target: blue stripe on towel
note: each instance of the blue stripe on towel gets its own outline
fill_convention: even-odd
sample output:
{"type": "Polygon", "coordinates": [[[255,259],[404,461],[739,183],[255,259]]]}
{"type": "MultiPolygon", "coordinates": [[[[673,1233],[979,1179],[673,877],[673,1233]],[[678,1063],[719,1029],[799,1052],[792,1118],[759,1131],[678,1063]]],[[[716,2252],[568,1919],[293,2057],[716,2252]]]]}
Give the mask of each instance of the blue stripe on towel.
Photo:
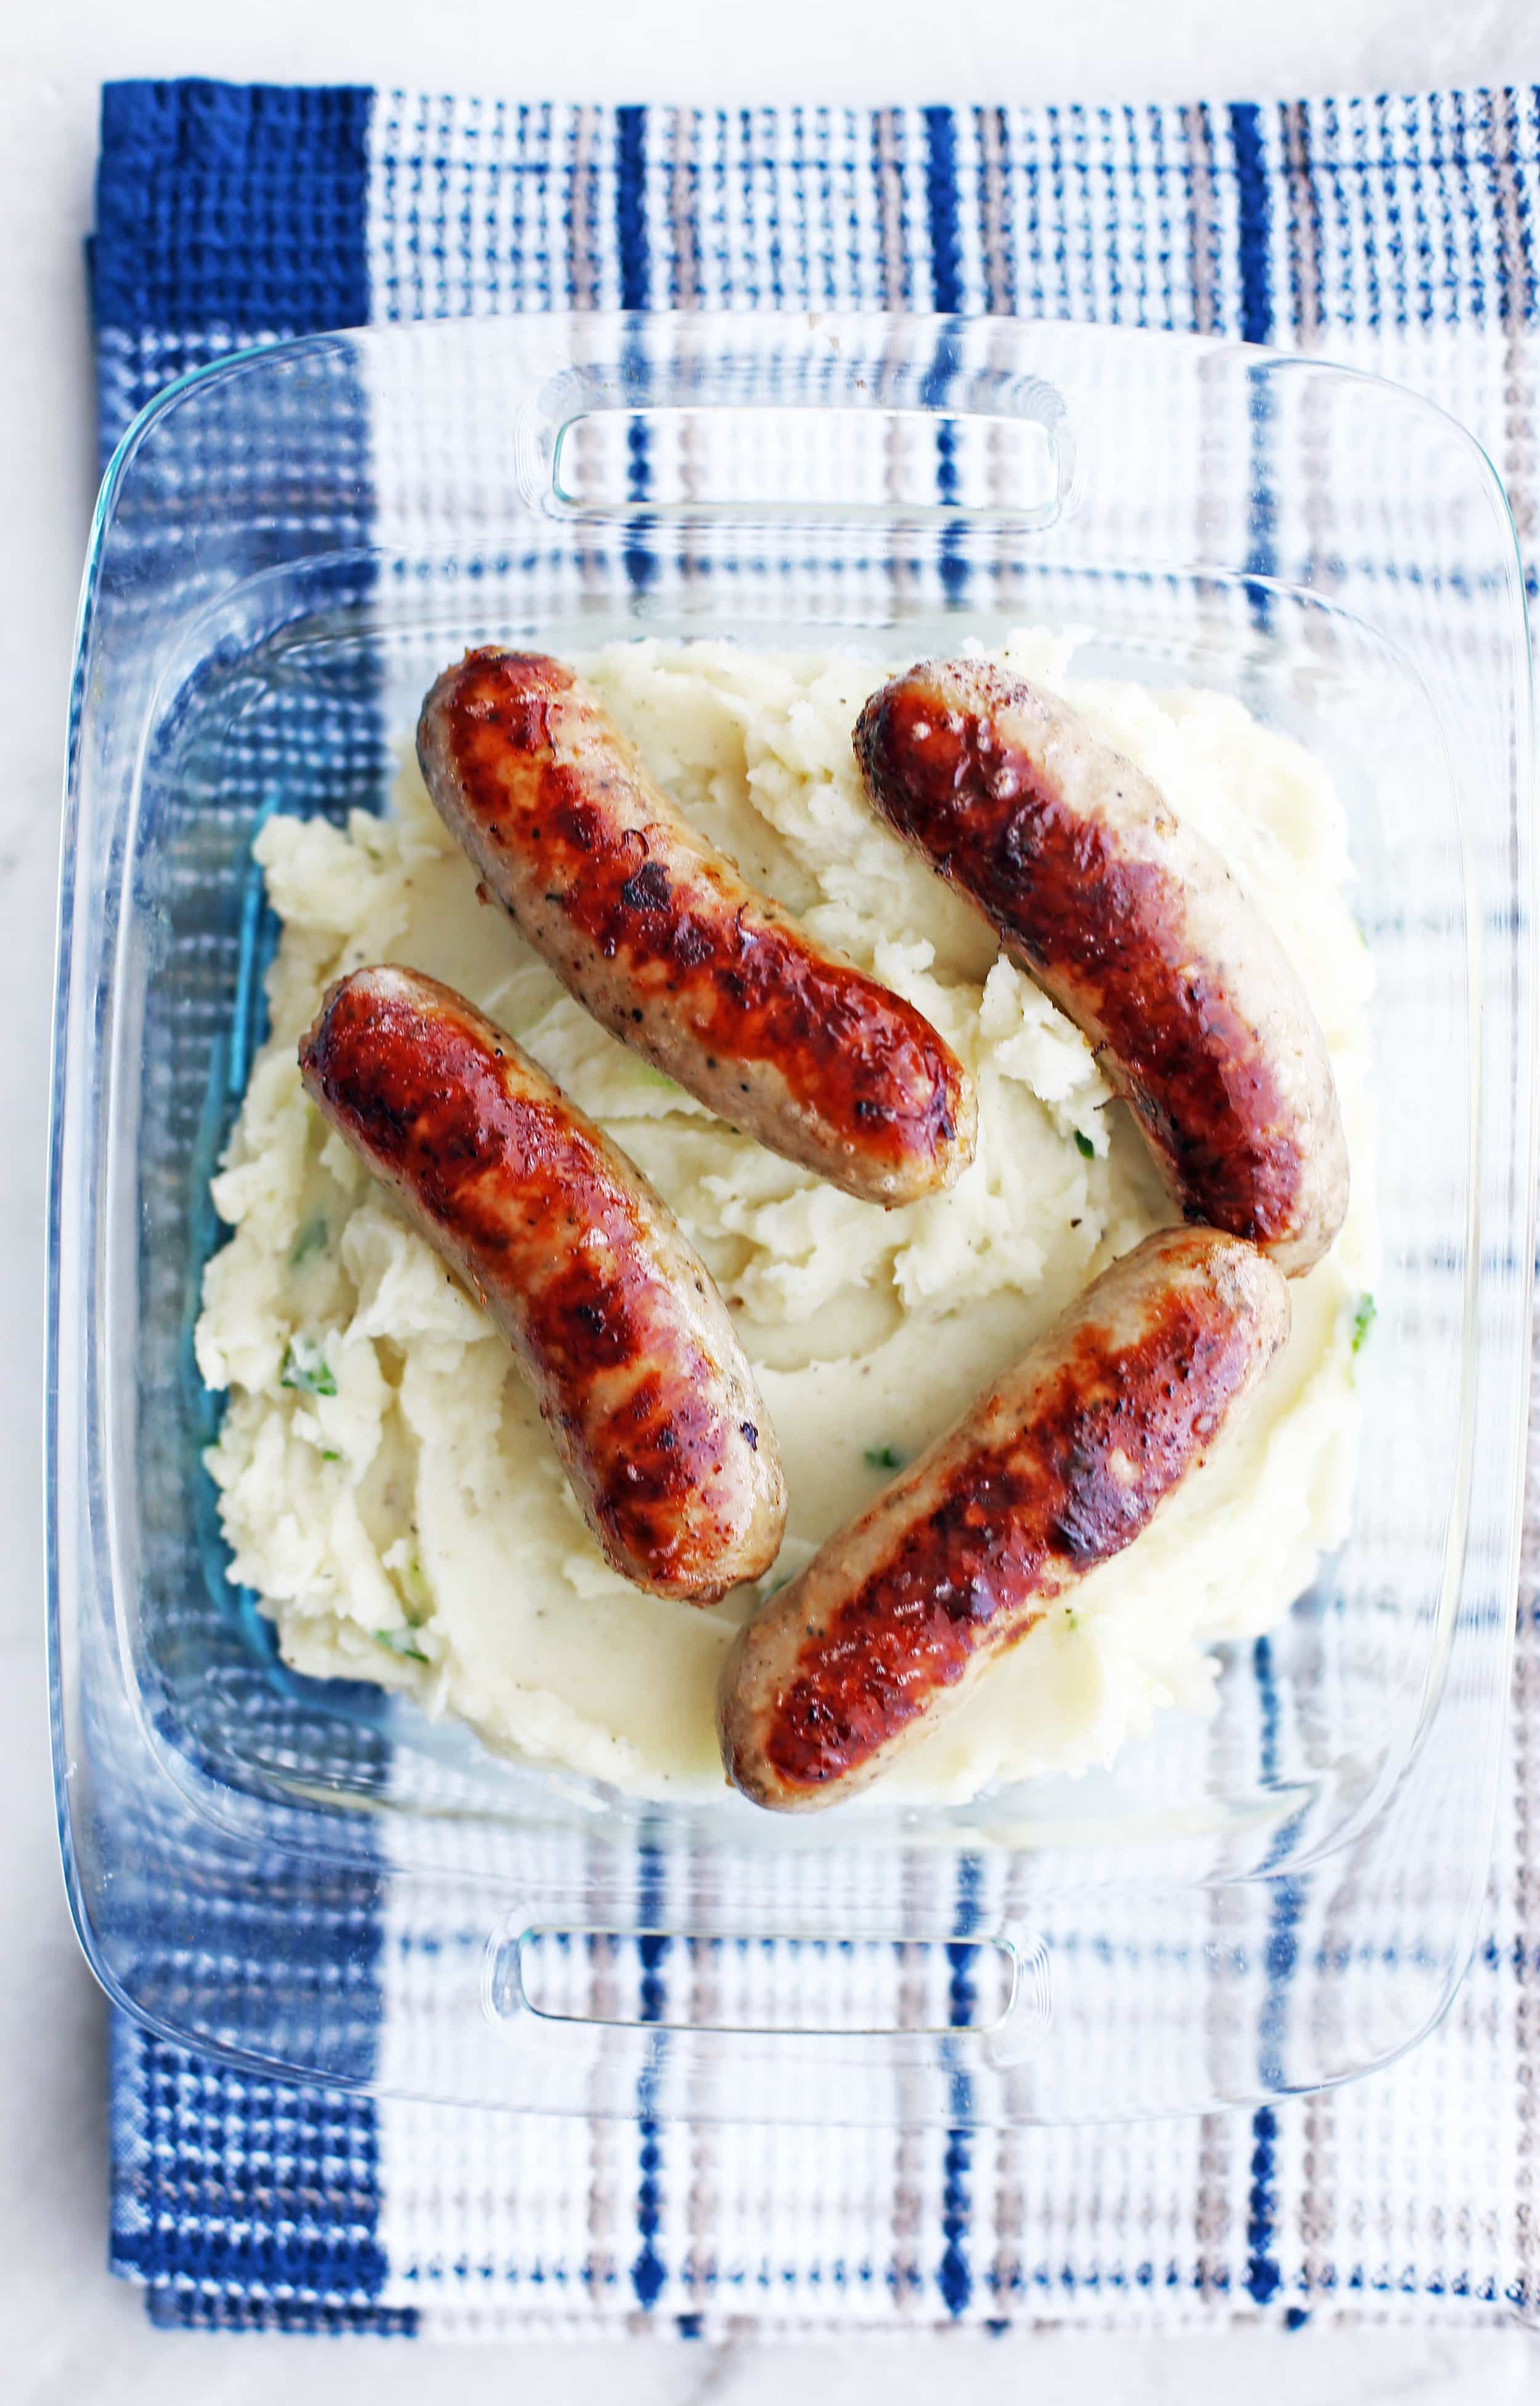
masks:
{"type": "Polygon", "coordinates": [[[297,2088],[224,2069],[154,2038],[118,2014],[112,2024],[112,2260],[114,2269],[145,2281],[154,2321],[183,2328],[338,2331],[364,2328],[409,2335],[417,2326],[416,2311],[377,2306],[389,2269],[377,2237],[382,2205],[375,2116],[371,2100],[344,2090],[297,2088]]]}
{"type": "MultiPolygon", "coordinates": [[[[198,81],[109,84],[104,91],[92,294],[99,357],[99,435],[107,453],[135,411],[176,376],[250,342],[360,325],[369,318],[366,225],[370,90],[243,88],[198,81]]],[[[112,2264],[146,2284],[156,2321],[204,2328],[412,2331],[416,2312],[385,2309],[377,2116],[373,2100],[356,2088],[294,2088],[191,2055],[114,2017],[112,2264]]],[[[284,1946],[312,1951],[299,1968],[327,1998],[338,2073],[368,2079],[381,2021],[382,1882],[360,1836],[357,1861],[330,1880],[276,1852],[191,1960],[177,1950],[177,1933],[146,1941],[138,1989],[155,1998],[194,1981],[207,2024],[256,2053],[270,2045],[269,1964],[284,1946]]],[[[383,760],[376,663],[360,650],[357,678],[328,716],[294,699],[292,720],[266,730],[289,763],[284,800],[308,814],[371,798],[365,789],[383,760]]],[[[312,440],[337,460],[335,539],[339,547],[367,539],[372,506],[363,399],[353,379],[340,375],[312,440]]],[[[252,828],[272,802],[272,762],[258,741],[231,743],[223,782],[207,804],[239,813],[252,828]]],[[[237,412],[226,428],[232,444],[281,441],[283,430],[242,424],[237,412]]],[[[167,1859],[162,1876],[195,1892],[200,1864],[167,1859]]],[[[249,1673],[241,1646],[220,1671],[233,1697],[249,1673]]],[[[337,597],[356,602],[368,581],[354,573],[337,597]]],[[[245,996],[241,1026],[255,1035],[256,998],[245,996]]],[[[210,486],[228,485],[225,461],[209,461],[210,486]]]]}
{"type": "MultiPolygon", "coordinates": [[[[643,2309],[653,2309],[667,2281],[667,2267],[659,2243],[663,2221],[662,2190],[659,2176],[664,2162],[661,2126],[652,2117],[657,2058],[654,2058],[643,2072],[638,2085],[640,2154],[636,2215],[642,2248],[630,2269],[632,2286],[643,2309]]],[[[641,1932],[638,1946],[641,1967],[639,2021],[655,2027],[663,2021],[667,1992],[664,1967],[671,1941],[655,1928],[662,1917],[664,1894],[663,1857],[656,1845],[644,1843],[639,1847],[638,1920],[641,1932]]],[[[660,2031],[657,2043],[660,2051],[667,2045],[667,2034],[660,2031]]]]}
{"type": "Polygon", "coordinates": [[[926,186],[931,260],[932,306],[939,312],[951,315],[961,308],[963,303],[955,171],[955,134],[953,110],[939,106],[924,111],[926,140],[926,186]]]}
{"type": "Polygon", "coordinates": [[[101,443],[106,457],[136,410],[175,377],[229,349],[264,339],[362,325],[371,315],[366,251],[369,129],[374,94],[366,87],[243,87],[194,80],[120,82],[104,87],[94,238],[90,248],[92,303],[100,357],[101,443]]]}
{"type": "MultiPolygon", "coordinates": [[[[1281,2093],[1288,2084],[1285,2053],[1287,1993],[1297,1961],[1298,1882],[1286,1877],[1274,1881],[1269,1934],[1264,1960],[1265,1993],[1258,2019],[1260,2080],[1266,2088],[1281,2093]]],[[[1276,2109],[1267,2104],[1254,2114],[1248,2199],[1246,2289],[1257,2305],[1268,2304],[1281,2286],[1282,2276],[1277,2257],[1277,2149],[1279,2128],[1276,2109]]],[[[1279,1734],[1281,1711],[1271,1640],[1264,1635],[1254,1642],[1253,1662],[1261,1719],[1259,1765],[1264,1782],[1278,1782],[1280,1770],[1279,1734]]]]}
{"type": "Polygon", "coordinates": [[[650,304],[650,273],[645,210],[645,112],[639,106],[624,106],[616,109],[616,234],[621,307],[629,310],[645,310],[650,304]]]}
{"type": "Polygon", "coordinates": [[[1271,192],[1264,157],[1260,109],[1254,103],[1231,106],[1228,114],[1236,174],[1240,296],[1240,334],[1245,341],[1264,345],[1273,339],[1273,312],[1269,249],[1271,222],[1271,192]]]}
{"type": "MultiPolygon", "coordinates": [[[[951,2104],[958,2119],[947,2132],[943,2161],[942,2229],[944,2247],[938,2273],[939,2287],[950,2315],[962,2316],[973,2296],[974,2279],[969,2257],[972,2152],[970,2123],[973,2108],[972,2083],[967,2072],[954,2062],[951,2081],[951,2104]]],[[[976,2000],[974,1976],[982,1868],[978,1857],[966,1853],[959,1858],[954,1922],[956,1937],[947,1950],[951,1972],[949,1987],[949,2023],[953,2030],[969,2030],[974,2022],[976,2000]]]]}
{"type": "MultiPolygon", "coordinates": [[[[1240,293],[1240,333],[1245,341],[1270,344],[1275,328],[1270,249],[1271,197],[1259,108],[1254,105],[1232,106],[1228,114],[1236,168],[1237,266],[1240,293]]],[[[1276,503],[1272,458],[1273,402],[1269,387],[1259,376],[1252,382],[1252,453],[1249,569],[1248,597],[1254,623],[1263,630],[1269,624],[1271,596],[1264,580],[1276,575],[1276,503]]]]}

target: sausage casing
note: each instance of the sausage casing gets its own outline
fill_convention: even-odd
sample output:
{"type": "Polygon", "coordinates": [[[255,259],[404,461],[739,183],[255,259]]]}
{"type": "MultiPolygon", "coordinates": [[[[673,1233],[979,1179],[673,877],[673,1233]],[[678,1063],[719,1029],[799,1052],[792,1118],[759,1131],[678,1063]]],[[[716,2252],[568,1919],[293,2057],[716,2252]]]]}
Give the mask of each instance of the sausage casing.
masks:
{"type": "Polygon", "coordinates": [[[726,1662],[718,1695],[719,1733],[729,1779],[755,1802],[780,1811],[821,1807],[862,1789],[968,1692],[975,1680],[1091,1570],[1136,1540],[1166,1500],[1200,1463],[1236,1406],[1255,1384],[1288,1332],[1289,1291],[1276,1267],[1250,1244],[1208,1229],[1169,1229],[1151,1236],[1099,1277],[1011,1370],[745,1624],[726,1662]]]}
{"type": "Polygon", "coordinates": [[[1308,1268],[1329,1247],[1346,1214],[1349,1173],[1339,1106],[1324,1039],[1298,979],[1275,937],[1209,845],[1178,822],[1154,784],[1053,697],[982,660],[921,663],[871,696],[856,725],[854,748],[877,811],[989,918],[1009,953],[1087,1035],[1114,1087],[1125,1097],[1186,1218],[1251,1238],[1291,1276],[1308,1268]]]}
{"type": "Polygon", "coordinates": [[[881,984],[821,947],[691,828],[580,680],[558,660],[490,647],[472,653],[439,678],[423,703],[417,745],[426,784],[439,812],[529,942],[599,1022],[730,1123],[854,1195],[891,1206],[949,1186],[972,1156],[977,1106],[968,1072],[923,1015],[881,984]]]}
{"type": "Polygon", "coordinates": [[[299,1051],[304,1084],[319,1108],[482,1303],[527,1373],[575,1494],[609,1562],[629,1579],[658,1594],[708,1603],[773,1562],[784,1524],[785,1496],[776,1440],[721,1296],[664,1204],[637,1171],[507,1035],[445,986],[405,968],[364,968],[332,986],[299,1051]]]}

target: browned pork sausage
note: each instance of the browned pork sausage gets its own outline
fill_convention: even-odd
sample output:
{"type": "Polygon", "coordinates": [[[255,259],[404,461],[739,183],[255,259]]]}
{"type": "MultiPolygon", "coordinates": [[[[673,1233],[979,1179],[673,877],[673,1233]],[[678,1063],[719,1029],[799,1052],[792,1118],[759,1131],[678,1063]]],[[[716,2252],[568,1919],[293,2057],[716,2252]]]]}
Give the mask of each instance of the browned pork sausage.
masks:
{"type": "Polygon", "coordinates": [[[1338,1101],[1323,1037],[1293,967],[1215,851],[1179,823],[1153,783],[1056,699],[990,663],[969,658],[920,664],[870,697],[856,725],[854,748],[877,811],[987,916],[1009,953],[1087,1035],[1116,1090],[1125,1097],[1186,1218],[1251,1238],[1291,1276],[1308,1268],[1331,1245],[1348,1209],[1349,1168],[1338,1101]]]}
{"type": "Polygon", "coordinates": [[[786,1504],[776,1439],[719,1294],[663,1203],[636,1170],[508,1036],[451,990],[405,968],[364,968],[333,985],[299,1051],[304,1085],[327,1117],[476,1295],[526,1371],[580,1505],[611,1564],[649,1592],[706,1604],[768,1567],[779,1549],[786,1504]]]}
{"type": "Polygon", "coordinates": [[[897,1205],[949,1186],[972,1156],[976,1101],[966,1069],[922,1015],[886,987],[815,944],[779,907],[746,885],[731,863],[693,831],[590,693],[569,669],[547,657],[484,648],[442,674],[424,702],[417,743],[425,783],[442,816],[528,941],[595,1019],[734,1125],[860,1198],[897,1205]]]}
{"type": "Polygon", "coordinates": [[[780,1811],[821,1807],[860,1790],[966,1695],[978,1678],[1093,1568],[1137,1539],[1165,1500],[1199,1464],[1241,1398],[1254,1386],[1288,1332],[1289,1292],[1278,1269],[1250,1244],[1211,1230],[1157,1232],[1100,1276],[996,1386],[746,1623],[724,1664],[717,1712],[728,1776],[754,1802],[780,1811]]]}

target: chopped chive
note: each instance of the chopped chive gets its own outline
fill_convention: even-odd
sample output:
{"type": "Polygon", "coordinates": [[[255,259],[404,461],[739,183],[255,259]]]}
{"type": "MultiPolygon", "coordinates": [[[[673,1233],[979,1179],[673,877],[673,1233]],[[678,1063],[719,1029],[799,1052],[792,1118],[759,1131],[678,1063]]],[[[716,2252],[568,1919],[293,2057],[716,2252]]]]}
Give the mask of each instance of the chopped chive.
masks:
{"type": "Polygon", "coordinates": [[[373,1635],[374,1642],[396,1656],[427,1664],[431,1659],[416,1642],[411,1630],[376,1630],[373,1635]]]}
{"type": "Polygon", "coordinates": [[[322,1449],[320,1458],[326,1462],[337,1462],[342,1458],[340,1451],[332,1449],[322,1449]]]}
{"type": "Polygon", "coordinates": [[[1093,1140],[1082,1131],[1077,1128],[1073,1133],[1077,1149],[1085,1159],[1095,1159],[1095,1150],[1093,1140]]]}
{"type": "Polygon", "coordinates": [[[329,1226],[324,1217],[318,1216],[310,1221],[301,1233],[292,1249],[290,1257],[290,1267],[298,1267],[314,1253],[324,1249],[329,1241],[329,1226]]]}
{"type": "Polygon", "coordinates": [[[408,1620],[414,1623],[433,1610],[433,1595],[418,1556],[415,1553],[405,1565],[403,1575],[403,1582],[408,1593],[405,1608],[408,1620]]]}
{"type": "Polygon", "coordinates": [[[867,1449],[864,1457],[869,1466],[877,1470],[895,1471],[904,1465],[905,1456],[890,1444],[867,1449]]]}
{"type": "Polygon", "coordinates": [[[1377,1317],[1377,1306],[1372,1295],[1365,1293],[1359,1297],[1352,1323],[1351,1353],[1355,1357],[1362,1348],[1377,1317]]]}
{"type": "Polygon", "coordinates": [[[295,1337],[285,1352],[279,1380],[284,1387],[311,1395],[330,1397],[337,1394],[336,1382],[320,1346],[312,1339],[295,1337]]]}

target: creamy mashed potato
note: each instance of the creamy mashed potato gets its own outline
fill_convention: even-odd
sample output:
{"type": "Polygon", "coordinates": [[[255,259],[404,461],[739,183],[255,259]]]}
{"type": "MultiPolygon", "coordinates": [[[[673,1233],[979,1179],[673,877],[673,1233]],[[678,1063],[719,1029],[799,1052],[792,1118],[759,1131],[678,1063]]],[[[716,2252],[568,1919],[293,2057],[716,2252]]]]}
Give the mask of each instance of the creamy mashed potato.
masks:
{"type": "MultiPolygon", "coordinates": [[[[256,843],[283,936],[269,980],[273,1036],[258,1061],[213,1197],[233,1236],[208,1266],[196,1346],[203,1375],[229,1402],[209,1462],[238,1580],[260,1592],[289,1663],[306,1674],[372,1679],[472,1724],[488,1745],[657,1795],[722,1792],[712,1705],[717,1667],[738,1621],[954,1417],[1099,1268],[1172,1214],[1139,1140],[1077,1030],[1005,959],[982,922],[879,823],[862,799],[850,747],[855,714],[893,663],[644,642],[615,646],[584,665],[603,701],[695,823],[811,928],[924,1011],[975,1074],[981,1109],[977,1159],[953,1191],[890,1212],[848,1197],[730,1129],[597,1027],[476,890],[473,872],[435,815],[408,757],[388,818],[356,815],[346,830],[274,816],[256,843]],[[294,1051],[331,979],[379,960],[412,964],[458,987],[502,1023],[628,1151],[673,1207],[732,1307],[780,1439],[791,1504],[774,1571],[710,1611],[639,1594],[602,1562],[502,1339],[306,1100],[294,1051]]],[[[1144,1538],[1088,1578],[887,1780],[882,1792],[957,1799],[994,1780],[1101,1764],[1166,1705],[1203,1709],[1212,1687],[1211,1642],[1263,1630],[1281,1615],[1345,1528],[1354,1450],[1354,1327],[1374,1271],[1364,1096],[1370,963],[1346,901],[1345,818],[1321,769],[1223,697],[1076,681],[1066,642],[1024,632],[1000,657],[1062,691],[1226,857],[1297,963],[1333,1051],[1355,1173],[1352,1212],[1332,1255],[1293,1288],[1293,1334],[1248,1415],[1144,1538]]]]}

